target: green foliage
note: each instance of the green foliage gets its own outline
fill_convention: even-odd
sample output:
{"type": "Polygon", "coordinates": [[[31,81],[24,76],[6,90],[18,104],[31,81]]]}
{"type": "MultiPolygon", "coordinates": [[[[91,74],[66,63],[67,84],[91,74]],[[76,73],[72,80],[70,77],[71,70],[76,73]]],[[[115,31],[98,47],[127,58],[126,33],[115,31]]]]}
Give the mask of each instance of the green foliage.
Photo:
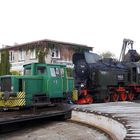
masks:
{"type": "Polygon", "coordinates": [[[68,78],[69,77],[73,77],[73,69],[71,68],[66,68],[68,78]]]}
{"type": "Polygon", "coordinates": [[[104,52],[99,55],[103,58],[114,58],[116,56],[114,54],[109,51],[105,52],[104,52]]]}
{"type": "Polygon", "coordinates": [[[1,57],[0,70],[0,75],[6,75],[11,74],[10,71],[10,65],[9,58],[9,54],[8,50],[5,50],[1,52],[1,57]]]}
{"type": "Polygon", "coordinates": [[[10,72],[12,73],[10,74],[15,75],[21,75],[19,71],[14,70],[10,72]]]}
{"type": "MultiPolygon", "coordinates": [[[[53,43],[47,42],[39,42],[35,44],[29,44],[24,46],[24,48],[26,52],[26,53],[30,50],[31,50],[35,49],[36,55],[37,59],[38,57],[38,62],[41,63],[45,63],[45,58],[48,54],[50,48],[51,50],[54,46],[54,45],[53,43]]],[[[55,47],[57,47],[57,45],[55,45],[55,47]]]]}
{"type": "Polygon", "coordinates": [[[45,63],[45,52],[40,50],[38,53],[37,58],[38,56],[38,62],[41,63],[45,63]]]}

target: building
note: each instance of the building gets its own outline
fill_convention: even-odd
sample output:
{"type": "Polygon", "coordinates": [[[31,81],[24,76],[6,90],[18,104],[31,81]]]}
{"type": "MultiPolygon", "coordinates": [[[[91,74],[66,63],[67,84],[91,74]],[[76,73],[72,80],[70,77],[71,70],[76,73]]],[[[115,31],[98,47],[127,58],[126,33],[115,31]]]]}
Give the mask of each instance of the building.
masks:
{"type": "Polygon", "coordinates": [[[11,64],[11,71],[18,71],[22,73],[23,73],[23,65],[26,64],[34,62],[38,62],[38,55],[41,51],[44,55],[45,61],[47,63],[54,63],[65,64],[69,67],[73,66],[72,61],[72,56],[75,51],[79,51],[83,50],[87,51],[92,50],[92,47],[91,47],[84,45],[71,43],[55,41],[51,40],[44,39],[46,40],[42,40],[36,41],[20,44],[16,44],[13,46],[5,46],[5,47],[0,49],[0,53],[4,50],[8,50],[9,52],[9,60],[11,64]]]}

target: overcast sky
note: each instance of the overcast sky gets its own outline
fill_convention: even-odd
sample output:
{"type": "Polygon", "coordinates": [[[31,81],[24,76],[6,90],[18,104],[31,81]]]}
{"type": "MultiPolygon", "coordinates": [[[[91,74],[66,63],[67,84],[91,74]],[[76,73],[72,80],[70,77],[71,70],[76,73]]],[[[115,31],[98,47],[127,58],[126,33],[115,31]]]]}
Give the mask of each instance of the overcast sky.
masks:
{"type": "Polygon", "coordinates": [[[0,47],[2,44],[7,45],[12,45],[15,43],[24,43],[37,40],[46,39],[83,44],[94,47],[94,51],[100,53],[106,51],[110,51],[118,57],[120,53],[122,45],[123,38],[128,38],[134,40],[134,49],[135,47],[140,54],[140,0],[0,0],[0,47]]]}

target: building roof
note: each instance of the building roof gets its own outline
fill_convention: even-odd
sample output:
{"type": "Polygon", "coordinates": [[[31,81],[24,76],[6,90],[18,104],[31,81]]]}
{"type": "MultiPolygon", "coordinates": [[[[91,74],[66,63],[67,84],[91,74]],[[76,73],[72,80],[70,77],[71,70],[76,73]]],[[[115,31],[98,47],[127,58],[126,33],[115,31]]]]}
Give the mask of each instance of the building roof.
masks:
{"type": "Polygon", "coordinates": [[[20,44],[16,44],[12,46],[8,45],[7,45],[3,48],[0,49],[1,50],[9,49],[16,48],[23,46],[30,45],[39,45],[45,43],[49,43],[47,42],[57,44],[68,45],[75,46],[83,48],[89,48],[90,50],[94,47],[91,47],[86,45],[74,43],[65,42],[52,40],[46,39],[42,39],[44,40],[39,40],[25,43],[20,44]]]}

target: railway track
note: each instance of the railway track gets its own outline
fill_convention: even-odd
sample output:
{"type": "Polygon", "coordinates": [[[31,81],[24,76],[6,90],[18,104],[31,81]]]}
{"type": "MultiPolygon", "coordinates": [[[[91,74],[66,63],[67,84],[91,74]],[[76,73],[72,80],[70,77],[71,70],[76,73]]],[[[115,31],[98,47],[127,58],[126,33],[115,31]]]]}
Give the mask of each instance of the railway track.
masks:
{"type": "Polygon", "coordinates": [[[76,105],[74,109],[74,114],[73,114],[75,118],[74,119],[80,120],[89,123],[96,125],[101,128],[108,132],[113,138],[113,139],[135,140],[140,140],[140,103],[135,103],[140,101],[138,101],[134,102],[115,102],[105,103],[86,105],[76,105]],[[97,118],[96,122],[95,123],[92,119],[90,123],[90,117],[93,118],[92,114],[93,115],[95,115],[94,118],[94,120],[96,116],[97,118]],[[108,118],[105,123],[103,122],[102,117],[108,118]],[[84,117],[84,112],[87,115],[85,116],[84,117]],[[113,130],[115,132],[110,132],[113,130]],[[102,121],[101,125],[99,122],[101,122],[102,121]],[[112,122],[112,120],[114,121],[116,122],[112,122]],[[120,127],[119,125],[120,123],[121,125],[120,127]],[[117,124],[115,123],[118,123],[118,126],[117,124]],[[116,135],[115,137],[113,136],[116,135]]]}
{"type": "Polygon", "coordinates": [[[0,133],[2,133],[12,131],[23,125],[24,123],[35,120],[36,121],[41,119],[45,119],[49,118],[54,119],[54,118],[63,119],[69,119],[71,116],[71,108],[70,110],[69,105],[65,104],[61,105],[62,104],[54,106],[39,108],[35,110],[29,109],[19,110],[15,111],[17,110],[0,111],[0,133]]]}

